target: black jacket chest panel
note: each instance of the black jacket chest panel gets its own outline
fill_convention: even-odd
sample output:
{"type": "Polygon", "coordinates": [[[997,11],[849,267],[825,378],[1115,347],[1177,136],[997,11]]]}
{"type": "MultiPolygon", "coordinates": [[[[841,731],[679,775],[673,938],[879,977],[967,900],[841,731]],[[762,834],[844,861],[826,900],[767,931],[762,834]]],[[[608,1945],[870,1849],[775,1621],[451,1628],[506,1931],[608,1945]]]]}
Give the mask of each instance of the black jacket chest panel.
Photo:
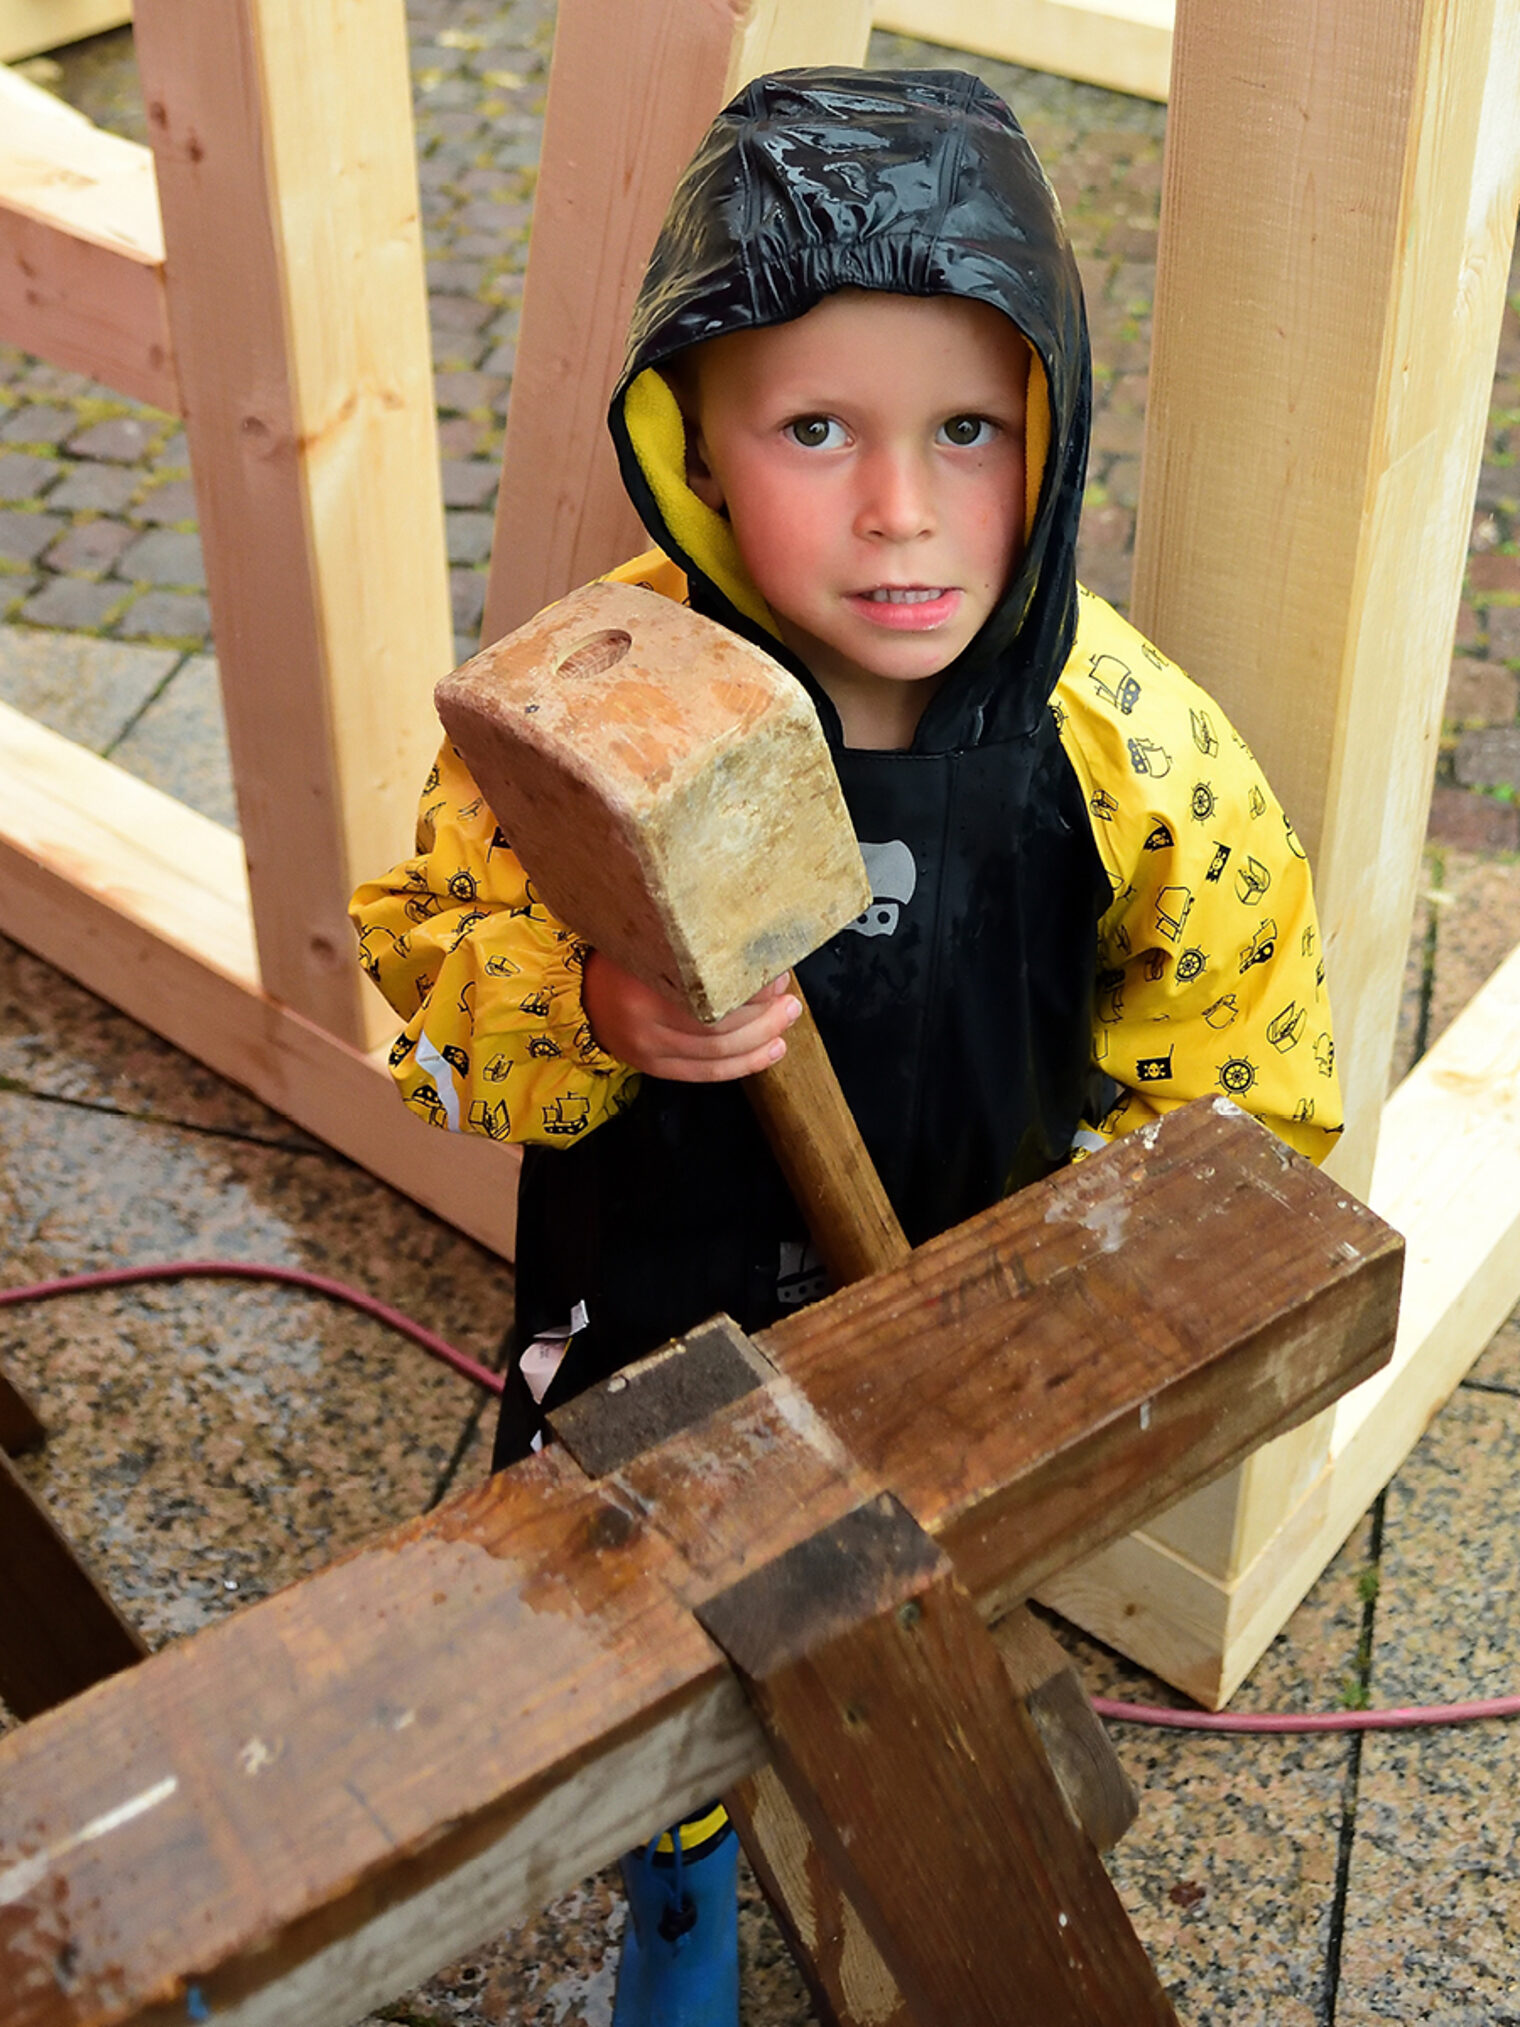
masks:
{"type": "MultiPolygon", "coordinates": [[[[873,909],[798,968],[856,1118],[912,1242],[919,1243],[1062,1162],[1081,1114],[1088,1069],[1097,920],[1109,897],[1077,785],[1049,718],[1031,738],[952,754],[837,754],[846,799],[874,877],[873,909]]],[[[721,1308],[752,1330],[773,1321],[787,1304],[784,1262],[798,1255],[805,1232],[738,1086],[692,1086],[647,1078],[629,1111],[566,1150],[526,1149],[520,1214],[519,1340],[565,1321],[575,1300],[586,1301],[592,1322],[552,1397],[564,1397],[721,1308]]]]}

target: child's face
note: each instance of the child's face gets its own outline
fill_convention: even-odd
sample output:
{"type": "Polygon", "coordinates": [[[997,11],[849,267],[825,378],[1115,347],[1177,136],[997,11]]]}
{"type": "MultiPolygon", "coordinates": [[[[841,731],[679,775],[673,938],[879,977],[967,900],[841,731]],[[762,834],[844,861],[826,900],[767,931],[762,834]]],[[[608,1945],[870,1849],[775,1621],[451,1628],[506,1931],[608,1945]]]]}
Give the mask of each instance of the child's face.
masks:
{"type": "Polygon", "coordinates": [[[1024,422],[1029,351],[1007,319],[988,306],[948,297],[920,298],[850,290],[832,295],[794,322],[710,340],[694,356],[697,422],[689,477],[694,491],[730,519],[739,550],[782,635],[838,706],[849,745],[905,745],[940,675],[973,638],[999,601],[1022,550],[1025,513],[1024,422]]]}

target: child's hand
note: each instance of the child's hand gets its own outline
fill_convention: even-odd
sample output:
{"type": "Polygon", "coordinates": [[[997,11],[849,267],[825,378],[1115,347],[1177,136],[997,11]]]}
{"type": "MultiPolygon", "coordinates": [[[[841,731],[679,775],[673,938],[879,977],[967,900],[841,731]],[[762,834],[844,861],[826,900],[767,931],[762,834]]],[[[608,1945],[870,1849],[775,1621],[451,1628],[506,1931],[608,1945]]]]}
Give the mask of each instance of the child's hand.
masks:
{"type": "Polygon", "coordinates": [[[720,1023],[708,1024],[638,980],[601,951],[589,952],[583,976],[583,1000],[594,1037],[605,1052],[643,1072],[674,1081],[715,1082],[734,1080],[768,1067],[785,1053],[784,1031],[801,1015],[801,1002],[788,992],[788,979],[775,980],[720,1023]]]}

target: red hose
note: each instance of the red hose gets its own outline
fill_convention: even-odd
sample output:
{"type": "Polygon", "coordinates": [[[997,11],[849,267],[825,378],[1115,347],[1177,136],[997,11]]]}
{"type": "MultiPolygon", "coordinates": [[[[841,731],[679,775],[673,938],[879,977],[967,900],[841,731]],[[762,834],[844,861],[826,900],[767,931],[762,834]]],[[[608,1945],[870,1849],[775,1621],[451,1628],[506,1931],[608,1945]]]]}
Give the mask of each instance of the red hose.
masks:
{"type": "MultiPolygon", "coordinates": [[[[301,1269],[227,1261],[183,1261],[86,1273],[0,1291],[0,1307],[87,1290],[174,1279],[223,1278],[271,1282],[321,1294],[382,1322],[485,1390],[500,1396],[504,1379],[400,1311],[342,1283],[301,1269]]],[[[1211,1712],[1136,1704],[1094,1697],[1091,1705],[1100,1718],[1157,1727],[1241,1734],[1299,1734],[1401,1729],[1455,1724],[1520,1715],[1519,1696],[1443,1705],[1303,1714],[1211,1712]]]]}

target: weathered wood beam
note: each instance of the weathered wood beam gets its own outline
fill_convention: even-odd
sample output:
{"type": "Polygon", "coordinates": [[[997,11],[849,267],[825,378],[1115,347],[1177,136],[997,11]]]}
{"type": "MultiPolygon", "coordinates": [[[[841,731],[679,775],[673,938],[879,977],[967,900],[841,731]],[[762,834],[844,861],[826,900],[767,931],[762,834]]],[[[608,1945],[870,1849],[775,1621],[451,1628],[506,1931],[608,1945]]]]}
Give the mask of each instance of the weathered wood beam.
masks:
{"type": "Polygon", "coordinates": [[[482,637],[488,643],[524,623],[545,605],[642,550],[648,542],[622,488],[605,420],[635,294],[674,184],[713,117],[747,79],[778,66],[863,62],[870,28],[870,0],[639,0],[560,0],[554,51],[482,637]]]}
{"type": "Polygon", "coordinates": [[[146,147],[102,130],[50,93],[0,66],[0,337],[169,412],[178,412],[180,397],[165,299],[164,248],[152,154],[146,147]]]}
{"type": "Polygon", "coordinates": [[[148,1650],[5,1455],[0,1450],[0,1696],[15,1716],[29,1719],[140,1660],[148,1650]]]}
{"type": "Polygon", "coordinates": [[[382,1051],[364,1054],[271,997],[261,984],[242,849],[235,834],[100,757],[0,704],[0,928],[79,982],[498,1253],[511,1257],[514,1241],[518,1153],[476,1136],[444,1135],[415,1118],[398,1102],[382,1051]]]}
{"type": "Polygon", "coordinates": [[[1072,1825],[1031,1716],[1013,1692],[995,1646],[944,1554],[891,1496],[883,1494],[707,1602],[697,1615],[732,1663],[765,1728],[777,1771],[813,1829],[831,1872],[845,1885],[919,2027],[1175,2027],[1176,2015],[1095,1850],[1072,1825]]]}
{"type": "Polygon", "coordinates": [[[597,1486],[558,1448],[0,1740],[0,2022],[6,2027],[95,2027],[208,2013],[240,2027],[337,2027],[761,1763],[765,1747],[732,1677],[690,1612],[856,1504],[855,1444],[892,1459],[905,1382],[925,1409],[914,1493],[985,1609],[1060,1558],[1063,1525],[1076,1553],[1103,1536],[1106,1491],[1121,1526],[1145,1481],[1167,1499],[1228,1450],[1293,1417],[1375,1364],[1391,1340],[1400,1250],[1392,1234],[1249,1122],[1205,1105],[988,1213],[969,1249],[961,1232],[921,1250],[884,1307],[850,1290],[768,1334],[779,1375],[597,1486]],[[873,1382],[888,1310],[919,1347],[916,1376],[897,1360],[873,1382]],[[831,1399],[824,1415],[785,1371],[793,1356],[831,1399]],[[1016,1494],[1030,1487],[1065,1520],[1045,1524],[1016,1494]],[[1207,1385],[1210,1348],[1220,1350],[1224,1384],[1207,1385]],[[1230,1187],[1239,1160],[1253,1181],[1230,1187]]]}

